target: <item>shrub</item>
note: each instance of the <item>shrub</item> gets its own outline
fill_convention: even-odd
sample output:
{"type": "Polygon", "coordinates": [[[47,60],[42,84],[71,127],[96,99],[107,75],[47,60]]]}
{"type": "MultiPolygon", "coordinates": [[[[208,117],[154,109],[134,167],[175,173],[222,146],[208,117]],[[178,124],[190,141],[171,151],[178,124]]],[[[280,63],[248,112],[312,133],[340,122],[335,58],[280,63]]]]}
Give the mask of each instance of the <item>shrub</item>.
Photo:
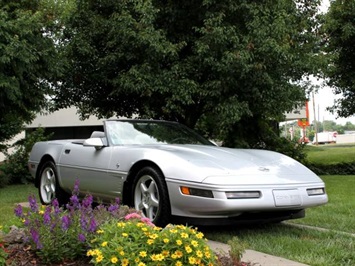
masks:
{"type": "Polygon", "coordinates": [[[150,265],[216,265],[217,258],[208,245],[203,233],[199,232],[193,228],[181,225],[167,225],[164,229],[153,225],[146,219],[137,214],[132,214],[125,217],[126,221],[119,222],[112,220],[100,226],[99,233],[92,244],[91,248],[87,253],[88,256],[92,256],[92,263],[100,265],[110,265],[120,262],[120,265],[137,265],[141,266],[150,265]]]}
{"type": "Polygon", "coordinates": [[[80,202],[78,198],[79,191],[78,186],[78,182],[76,182],[73,193],[65,210],[59,207],[57,199],[53,201],[52,205],[44,206],[38,206],[34,196],[29,196],[30,209],[25,214],[20,204],[15,208],[15,214],[22,219],[24,224],[30,245],[39,257],[43,263],[50,263],[62,261],[66,259],[74,259],[84,257],[88,248],[90,240],[94,238],[98,226],[113,216],[116,220],[122,218],[134,210],[119,206],[119,201],[108,206],[99,205],[94,209],[92,206],[92,196],[88,195],[80,202]]]}
{"type": "Polygon", "coordinates": [[[27,180],[30,179],[30,174],[28,170],[28,164],[29,154],[34,144],[39,141],[47,140],[51,136],[44,136],[44,128],[39,128],[31,133],[25,138],[18,141],[12,146],[16,150],[12,153],[4,152],[6,156],[5,162],[1,165],[0,178],[0,185],[3,186],[10,184],[17,184],[26,183],[27,180]]]}

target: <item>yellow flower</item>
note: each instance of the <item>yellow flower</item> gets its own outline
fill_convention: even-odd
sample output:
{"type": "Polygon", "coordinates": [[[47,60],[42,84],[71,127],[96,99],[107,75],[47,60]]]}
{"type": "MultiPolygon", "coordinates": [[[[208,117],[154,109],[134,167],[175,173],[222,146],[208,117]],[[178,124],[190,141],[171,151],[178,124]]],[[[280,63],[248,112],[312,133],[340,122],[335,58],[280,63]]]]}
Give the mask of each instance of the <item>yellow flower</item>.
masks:
{"type": "Polygon", "coordinates": [[[164,257],[168,257],[170,253],[168,250],[164,250],[163,252],[162,250],[162,253],[164,257]]]}
{"type": "Polygon", "coordinates": [[[102,261],[104,257],[101,255],[100,255],[96,257],[96,262],[101,262],[102,261]]]}
{"type": "Polygon", "coordinates": [[[188,234],[183,232],[183,233],[180,234],[181,238],[188,238],[189,237],[188,234]]]}
{"type": "Polygon", "coordinates": [[[191,242],[192,246],[197,247],[198,246],[198,242],[196,240],[192,240],[191,242]]]}
{"type": "Polygon", "coordinates": [[[107,246],[108,242],[106,241],[102,243],[101,246],[103,247],[107,246]]]}
{"type": "Polygon", "coordinates": [[[155,239],[159,236],[156,234],[151,234],[150,233],[149,238],[154,239],[155,239]]]}
{"type": "Polygon", "coordinates": [[[114,264],[116,264],[118,261],[117,257],[114,256],[111,258],[111,262],[114,264]]]}
{"type": "Polygon", "coordinates": [[[196,259],[193,257],[189,257],[189,264],[194,265],[196,263],[196,259]]]}
{"type": "Polygon", "coordinates": [[[151,254],[151,259],[154,261],[160,261],[164,260],[164,255],[162,254],[153,254],[152,256],[151,254]]]}
{"type": "Polygon", "coordinates": [[[126,233],[122,233],[123,238],[124,237],[128,237],[128,234],[126,233]]]}
{"type": "Polygon", "coordinates": [[[147,256],[147,252],[145,251],[141,251],[140,253],[139,251],[139,256],[142,257],[146,257],[147,256]]]}
{"type": "Polygon", "coordinates": [[[125,254],[125,252],[121,250],[120,252],[119,250],[119,254],[122,256],[126,255],[125,254]]]}
{"type": "Polygon", "coordinates": [[[198,250],[196,252],[197,257],[202,258],[203,256],[203,255],[202,251],[198,250]]]}
{"type": "Polygon", "coordinates": [[[174,256],[176,256],[176,258],[181,258],[183,255],[182,251],[178,250],[174,252],[174,256]]]}
{"type": "Polygon", "coordinates": [[[175,266],[182,266],[183,264],[182,265],[181,261],[177,261],[175,264],[175,266]]]}
{"type": "Polygon", "coordinates": [[[95,231],[99,234],[105,233],[104,232],[104,231],[100,229],[100,230],[95,231]]]}
{"type": "Polygon", "coordinates": [[[208,258],[210,258],[211,255],[209,251],[206,251],[205,253],[205,257],[208,258]]]}
{"type": "Polygon", "coordinates": [[[141,262],[137,265],[140,266],[146,266],[146,264],[142,262],[141,262]]]}
{"type": "Polygon", "coordinates": [[[191,253],[192,251],[191,247],[187,245],[186,244],[185,249],[187,253],[191,253]]]}
{"type": "Polygon", "coordinates": [[[182,241],[178,239],[179,240],[176,240],[177,245],[182,245],[182,241]]]}
{"type": "Polygon", "coordinates": [[[152,239],[148,239],[147,242],[147,244],[152,245],[154,242],[154,240],[152,239]]]}
{"type": "Polygon", "coordinates": [[[205,235],[201,232],[200,232],[196,234],[196,236],[198,239],[202,239],[204,236],[205,235]]]}
{"type": "Polygon", "coordinates": [[[137,258],[135,258],[135,262],[138,263],[140,262],[140,260],[137,256],[137,258]]]}
{"type": "Polygon", "coordinates": [[[126,266],[129,265],[129,260],[127,259],[123,259],[121,264],[122,266],[126,266]]]}
{"type": "Polygon", "coordinates": [[[146,227],[142,227],[141,230],[145,232],[148,230],[146,227]]]}
{"type": "Polygon", "coordinates": [[[164,239],[163,240],[164,243],[169,243],[169,239],[166,238],[164,239]]]}
{"type": "Polygon", "coordinates": [[[38,212],[41,216],[42,214],[43,216],[44,212],[43,210],[39,210],[38,212]]]}
{"type": "Polygon", "coordinates": [[[119,227],[125,227],[125,223],[123,222],[118,222],[117,225],[119,227]]]}

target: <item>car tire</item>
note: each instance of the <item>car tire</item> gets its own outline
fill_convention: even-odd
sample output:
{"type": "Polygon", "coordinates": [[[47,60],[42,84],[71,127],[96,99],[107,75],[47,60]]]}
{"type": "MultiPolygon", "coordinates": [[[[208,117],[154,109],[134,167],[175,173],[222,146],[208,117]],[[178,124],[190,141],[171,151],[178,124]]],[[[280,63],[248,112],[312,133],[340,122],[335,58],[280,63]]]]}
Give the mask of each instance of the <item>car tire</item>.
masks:
{"type": "Polygon", "coordinates": [[[133,196],[132,194],[133,204],[134,208],[141,211],[142,215],[150,219],[152,223],[158,226],[165,226],[169,221],[171,214],[171,210],[169,197],[167,188],[163,174],[157,168],[148,166],[143,168],[139,171],[135,177],[133,184],[133,196]]]}
{"type": "Polygon", "coordinates": [[[55,198],[58,200],[59,206],[63,206],[68,203],[69,199],[69,194],[65,192],[62,188],[60,188],[58,180],[58,176],[55,164],[51,161],[47,161],[42,165],[39,176],[39,194],[40,200],[42,204],[47,205],[51,204],[55,198]]]}

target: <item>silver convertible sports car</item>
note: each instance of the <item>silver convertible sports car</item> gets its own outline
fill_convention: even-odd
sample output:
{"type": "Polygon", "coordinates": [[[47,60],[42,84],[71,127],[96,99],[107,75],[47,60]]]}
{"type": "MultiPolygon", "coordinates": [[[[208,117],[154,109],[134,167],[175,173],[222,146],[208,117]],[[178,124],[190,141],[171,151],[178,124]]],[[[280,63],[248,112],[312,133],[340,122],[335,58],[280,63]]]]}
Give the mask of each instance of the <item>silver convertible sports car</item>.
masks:
{"type": "Polygon", "coordinates": [[[118,197],[127,205],[133,206],[159,226],[171,222],[181,222],[202,225],[257,221],[276,222],[284,220],[304,217],[306,208],[325,204],[328,200],[324,184],[318,176],[297,161],[279,153],[263,150],[222,148],[212,143],[181,124],[173,122],[149,120],[106,120],[102,132],[94,131],[90,138],[82,140],[56,140],[36,143],[32,149],[29,161],[29,168],[43,204],[50,204],[55,197],[62,204],[66,203],[77,179],[79,181],[81,194],[91,194],[99,202],[111,202],[118,197]]]}

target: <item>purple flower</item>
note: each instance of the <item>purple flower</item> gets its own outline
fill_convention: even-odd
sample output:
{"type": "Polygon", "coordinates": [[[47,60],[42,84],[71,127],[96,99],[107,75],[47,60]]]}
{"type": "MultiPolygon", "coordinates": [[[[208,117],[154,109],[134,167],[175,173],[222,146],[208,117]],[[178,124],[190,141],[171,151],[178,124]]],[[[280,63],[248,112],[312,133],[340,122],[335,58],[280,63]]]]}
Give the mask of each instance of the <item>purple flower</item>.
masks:
{"type": "Polygon", "coordinates": [[[72,192],[72,195],[79,195],[79,186],[80,182],[79,179],[76,179],[74,186],[74,188],[72,192]]]}
{"type": "Polygon", "coordinates": [[[71,223],[70,217],[67,215],[66,215],[62,217],[62,228],[64,231],[68,229],[71,223]]]}
{"type": "Polygon", "coordinates": [[[38,205],[36,201],[36,198],[32,195],[30,195],[28,199],[29,199],[30,209],[31,207],[32,212],[37,212],[38,210],[38,205]]]}
{"type": "Polygon", "coordinates": [[[16,216],[22,218],[23,216],[23,210],[21,205],[19,204],[18,204],[15,209],[14,211],[16,216]]]}
{"type": "Polygon", "coordinates": [[[93,196],[91,195],[86,196],[83,200],[82,203],[83,208],[86,208],[91,207],[91,206],[93,202],[93,196]]]}
{"type": "Polygon", "coordinates": [[[97,224],[95,219],[93,217],[90,222],[90,226],[88,231],[91,232],[95,232],[97,228],[97,224]]]}
{"type": "Polygon", "coordinates": [[[84,234],[80,233],[78,236],[78,240],[81,242],[85,242],[86,238],[84,234]]]}
{"type": "Polygon", "coordinates": [[[52,207],[53,205],[55,214],[59,214],[60,212],[59,203],[57,199],[54,199],[52,202],[52,207]]]}
{"type": "Polygon", "coordinates": [[[51,207],[49,206],[47,206],[45,212],[43,216],[43,223],[46,225],[50,224],[51,220],[51,207]]]}
{"type": "Polygon", "coordinates": [[[108,211],[111,213],[112,213],[119,209],[119,206],[117,205],[112,205],[112,204],[108,207],[108,211]]]}
{"type": "Polygon", "coordinates": [[[80,222],[82,230],[86,231],[87,229],[87,224],[86,217],[82,212],[82,215],[80,217],[80,222]]]}
{"type": "Polygon", "coordinates": [[[120,205],[120,198],[117,197],[115,200],[116,205],[119,207],[120,205]]]}
{"type": "Polygon", "coordinates": [[[38,249],[42,249],[43,247],[42,243],[40,241],[40,237],[38,231],[34,230],[36,229],[31,228],[30,231],[33,242],[36,244],[37,248],[38,249]]]}
{"type": "Polygon", "coordinates": [[[73,208],[76,209],[78,208],[80,203],[77,195],[72,195],[70,198],[70,202],[73,208]]]}

